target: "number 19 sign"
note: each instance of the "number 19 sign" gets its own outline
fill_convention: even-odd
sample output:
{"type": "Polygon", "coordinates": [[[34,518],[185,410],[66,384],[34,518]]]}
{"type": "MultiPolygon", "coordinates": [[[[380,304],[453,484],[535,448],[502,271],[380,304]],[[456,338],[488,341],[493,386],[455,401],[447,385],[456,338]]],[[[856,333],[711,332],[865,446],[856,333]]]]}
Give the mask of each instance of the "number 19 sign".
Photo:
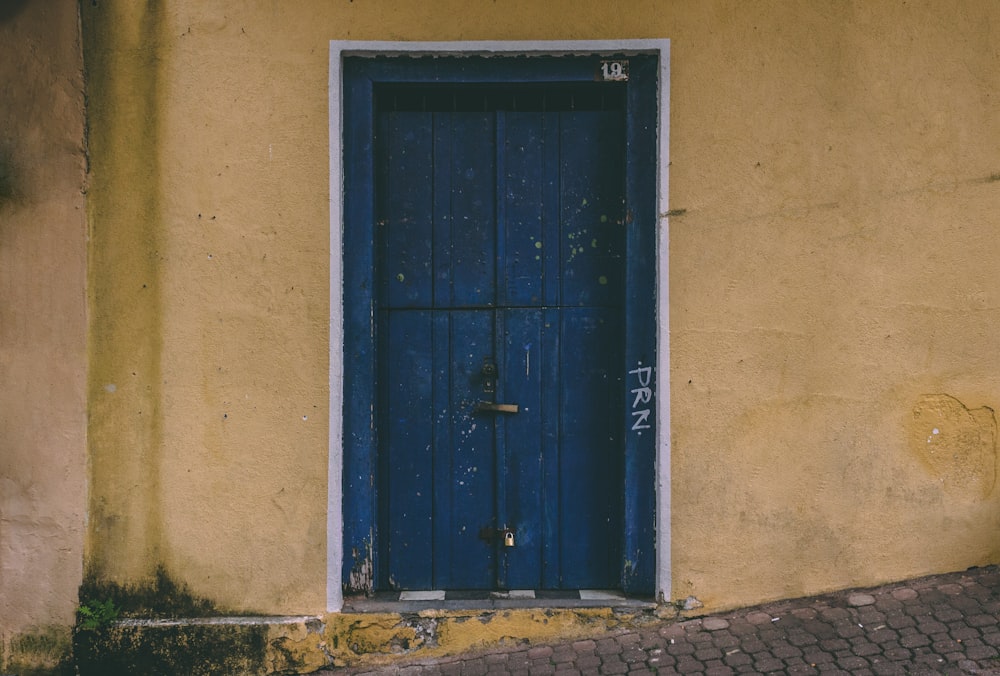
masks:
{"type": "Polygon", "coordinates": [[[603,60],[600,63],[597,75],[597,79],[603,81],[628,81],[628,68],[629,64],[628,60],[603,60]]]}

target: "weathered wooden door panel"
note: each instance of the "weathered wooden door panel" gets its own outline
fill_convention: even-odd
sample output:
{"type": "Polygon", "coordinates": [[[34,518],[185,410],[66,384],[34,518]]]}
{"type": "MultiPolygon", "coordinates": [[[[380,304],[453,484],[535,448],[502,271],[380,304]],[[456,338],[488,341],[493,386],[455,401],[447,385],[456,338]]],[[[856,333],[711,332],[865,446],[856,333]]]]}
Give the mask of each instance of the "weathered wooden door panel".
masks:
{"type": "Polygon", "coordinates": [[[386,345],[382,367],[383,396],[382,459],[385,549],[391,587],[405,589],[458,588],[492,588],[495,583],[493,547],[485,547],[478,534],[482,526],[494,520],[496,493],[493,419],[475,417],[474,410],[482,384],[482,354],[493,353],[494,315],[492,311],[436,311],[403,309],[386,311],[381,323],[386,345]]]}
{"type": "Polygon", "coordinates": [[[503,491],[506,501],[501,507],[507,524],[516,527],[517,547],[502,549],[501,585],[513,588],[611,588],[620,585],[621,551],[621,453],[614,412],[620,410],[618,367],[621,361],[619,312],[608,308],[550,308],[542,309],[513,309],[505,311],[503,376],[506,399],[519,402],[519,414],[502,418],[504,459],[503,491]]]}
{"type": "Polygon", "coordinates": [[[464,110],[469,100],[428,93],[415,105],[389,105],[377,115],[376,191],[379,256],[376,264],[380,294],[378,321],[380,532],[385,587],[405,589],[576,588],[621,586],[623,443],[619,430],[624,410],[622,390],[625,225],[622,109],[614,104],[573,110],[571,95],[550,108],[544,96],[522,111],[512,97],[484,97],[486,111],[464,110]],[[480,402],[517,404],[517,412],[482,412],[480,402]],[[514,531],[515,547],[491,536],[506,525],[514,531]]]}

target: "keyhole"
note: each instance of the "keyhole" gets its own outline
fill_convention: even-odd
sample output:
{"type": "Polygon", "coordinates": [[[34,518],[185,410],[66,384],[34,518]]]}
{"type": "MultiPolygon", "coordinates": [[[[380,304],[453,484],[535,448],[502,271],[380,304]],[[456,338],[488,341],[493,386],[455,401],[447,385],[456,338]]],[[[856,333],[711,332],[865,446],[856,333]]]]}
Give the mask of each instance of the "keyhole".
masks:
{"type": "Polygon", "coordinates": [[[483,392],[487,394],[494,394],[496,390],[497,369],[492,359],[488,357],[484,359],[483,367],[481,371],[483,392]]]}

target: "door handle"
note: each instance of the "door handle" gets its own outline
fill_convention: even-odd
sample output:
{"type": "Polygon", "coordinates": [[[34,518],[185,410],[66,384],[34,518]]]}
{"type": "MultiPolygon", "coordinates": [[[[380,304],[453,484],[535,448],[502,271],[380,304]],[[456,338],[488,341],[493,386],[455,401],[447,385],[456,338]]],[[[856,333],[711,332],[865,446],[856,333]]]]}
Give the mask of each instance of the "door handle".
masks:
{"type": "Polygon", "coordinates": [[[511,414],[520,412],[518,404],[513,404],[486,402],[478,402],[475,407],[475,412],[490,413],[506,413],[511,414]]]}

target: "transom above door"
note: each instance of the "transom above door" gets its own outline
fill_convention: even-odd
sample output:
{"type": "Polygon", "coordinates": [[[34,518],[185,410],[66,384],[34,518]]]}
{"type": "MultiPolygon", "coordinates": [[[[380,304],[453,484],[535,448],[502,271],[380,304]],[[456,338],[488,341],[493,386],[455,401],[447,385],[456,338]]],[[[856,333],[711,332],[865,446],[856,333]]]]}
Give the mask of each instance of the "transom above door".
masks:
{"type": "MultiPolygon", "coordinates": [[[[655,339],[652,254],[653,178],[640,172],[654,150],[641,151],[642,90],[625,80],[593,80],[601,60],[581,57],[562,59],[505,59],[358,59],[355,78],[345,71],[345,220],[345,466],[345,540],[352,548],[344,578],[366,589],[552,589],[615,588],[639,593],[653,587],[651,372],[655,339]]],[[[652,59],[623,60],[635,78],[652,59]]]]}

